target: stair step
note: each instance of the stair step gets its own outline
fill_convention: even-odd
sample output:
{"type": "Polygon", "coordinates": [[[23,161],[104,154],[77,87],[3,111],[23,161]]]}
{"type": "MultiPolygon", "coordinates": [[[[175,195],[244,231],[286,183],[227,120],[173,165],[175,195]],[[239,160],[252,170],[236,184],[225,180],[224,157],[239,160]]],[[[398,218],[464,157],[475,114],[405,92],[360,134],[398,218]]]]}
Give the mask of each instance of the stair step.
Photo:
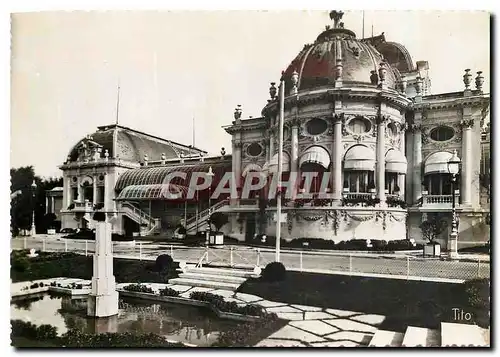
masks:
{"type": "Polygon", "coordinates": [[[404,334],[399,332],[390,331],[384,330],[377,330],[369,344],[370,347],[401,347],[404,338],[404,334]]]}
{"type": "Polygon", "coordinates": [[[198,268],[194,267],[195,268],[187,267],[186,273],[202,274],[217,275],[247,278],[253,277],[257,276],[252,272],[254,271],[239,269],[234,269],[214,268],[202,267],[198,268]]]}
{"type": "Polygon", "coordinates": [[[213,281],[217,281],[237,284],[241,284],[246,281],[246,278],[242,277],[215,275],[203,273],[197,273],[189,271],[188,272],[179,274],[179,277],[183,278],[199,280],[213,281]]]}
{"type": "Polygon", "coordinates": [[[169,280],[169,283],[172,284],[188,286],[199,287],[204,287],[217,289],[235,291],[241,284],[227,283],[228,282],[209,281],[193,279],[183,278],[175,278],[169,280]]]}
{"type": "Polygon", "coordinates": [[[446,323],[442,322],[441,325],[441,347],[453,347],[451,346],[467,347],[471,346],[480,347],[478,346],[484,347],[488,346],[483,336],[481,329],[476,325],[463,324],[453,323],[446,323]]]}
{"type": "Polygon", "coordinates": [[[404,337],[402,344],[403,347],[440,347],[441,343],[440,332],[437,330],[419,327],[408,326],[406,331],[404,337]]]}

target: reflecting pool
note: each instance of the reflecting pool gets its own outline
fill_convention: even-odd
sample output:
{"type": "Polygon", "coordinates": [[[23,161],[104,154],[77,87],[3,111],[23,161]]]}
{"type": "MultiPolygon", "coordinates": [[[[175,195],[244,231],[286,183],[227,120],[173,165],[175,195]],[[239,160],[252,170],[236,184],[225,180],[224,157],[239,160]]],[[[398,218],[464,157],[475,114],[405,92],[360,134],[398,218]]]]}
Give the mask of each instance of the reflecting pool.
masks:
{"type": "Polygon", "coordinates": [[[59,335],[70,329],[77,329],[84,332],[91,333],[118,332],[153,333],[163,336],[169,340],[188,343],[203,347],[209,346],[216,341],[220,333],[233,329],[240,322],[221,319],[207,309],[182,305],[154,302],[129,298],[119,299],[119,313],[116,317],[95,319],[86,317],[86,310],[87,302],[86,298],[78,298],[49,294],[43,294],[25,299],[11,301],[11,319],[17,319],[31,322],[37,325],[48,324],[57,327],[59,335]]]}

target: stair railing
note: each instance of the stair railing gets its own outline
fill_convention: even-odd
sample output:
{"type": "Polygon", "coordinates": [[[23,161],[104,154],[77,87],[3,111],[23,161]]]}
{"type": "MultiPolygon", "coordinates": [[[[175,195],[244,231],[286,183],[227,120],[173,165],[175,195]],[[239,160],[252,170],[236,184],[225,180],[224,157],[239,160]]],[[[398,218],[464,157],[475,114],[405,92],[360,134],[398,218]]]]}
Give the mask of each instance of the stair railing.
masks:
{"type": "Polygon", "coordinates": [[[195,224],[198,219],[198,223],[202,223],[210,214],[216,211],[220,208],[228,204],[229,200],[225,199],[216,203],[209,208],[206,209],[198,213],[198,216],[194,216],[190,218],[186,221],[185,228],[187,229],[194,224],[195,224]]]}

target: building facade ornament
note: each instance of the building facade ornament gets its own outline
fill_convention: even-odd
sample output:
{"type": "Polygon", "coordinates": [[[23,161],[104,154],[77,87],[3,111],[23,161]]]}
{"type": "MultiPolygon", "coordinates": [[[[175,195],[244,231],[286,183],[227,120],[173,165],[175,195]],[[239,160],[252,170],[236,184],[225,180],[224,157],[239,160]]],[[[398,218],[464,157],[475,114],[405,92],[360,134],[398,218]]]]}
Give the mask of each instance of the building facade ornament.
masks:
{"type": "Polygon", "coordinates": [[[463,76],[463,80],[465,87],[465,89],[469,89],[470,86],[472,82],[472,74],[470,73],[470,69],[465,69],[465,74],[463,76]]]}
{"type": "Polygon", "coordinates": [[[472,128],[474,125],[474,120],[472,119],[463,119],[465,120],[461,120],[460,125],[463,128],[472,128]]]}

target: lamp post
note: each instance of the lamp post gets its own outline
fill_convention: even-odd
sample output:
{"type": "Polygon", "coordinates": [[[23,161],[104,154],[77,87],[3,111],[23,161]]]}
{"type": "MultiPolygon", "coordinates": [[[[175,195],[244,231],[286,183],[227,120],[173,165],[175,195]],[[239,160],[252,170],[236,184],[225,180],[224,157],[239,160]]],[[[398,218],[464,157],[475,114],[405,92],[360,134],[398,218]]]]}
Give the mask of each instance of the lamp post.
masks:
{"type": "Polygon", "coordinates": [[[210,244],[209,243],[209,238],[211,234],[211,224],[210,220],[211,214],[211,193],[212,179],[214,175],[211,165],[208,170],[207,176],[211,177],[210,178],[209,190],[208,205],[208,232],[206,236],[206,245],[210,244]]]}
{"type": "Polygon", "coordinates": [[[36,234],[35,218],[36,198],[36,192],[37,186],[35,181],[34,179],[32,185],[31,183],[32,195],[32,210],[33,208],[32,217],[31,232],[31,236],[35,236],[36,234]]]}
{"type": "Polygon", "coordinates": [[[460,165],[461,161],[457,154],[457,150],[454,150],[453,154],[448,163],[448,171],[451,175],[452,201],[452,228],[450,236],[450,259],[458,259],[458,236],[457,217],[456,212],[455,191],[455,187],[457,175],[460,170],[460,165]]]}

